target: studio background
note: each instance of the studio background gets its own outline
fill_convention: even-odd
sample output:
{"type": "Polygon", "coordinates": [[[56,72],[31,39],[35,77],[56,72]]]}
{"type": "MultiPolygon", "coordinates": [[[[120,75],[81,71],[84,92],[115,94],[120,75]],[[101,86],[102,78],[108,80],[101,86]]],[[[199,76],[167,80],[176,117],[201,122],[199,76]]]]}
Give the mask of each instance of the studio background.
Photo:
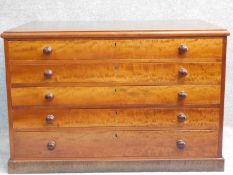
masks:
{"type": "MultiPolygon", "coordinates": [[[[32,21],[86,21],[117,21],[121,20],[132,21],[155,20],[179,20],[200,19],[220,26],[228,29],[233,36],[233,0],[148,0],[67,0],[0,0],[0,33],[10,28],[32,21]]],[[[226,159],[225,169],[225,175],[233,171],[233,151],[231,151],[233,147],[233,61],[232,57],[233,47],[232,48],[233,40],[231,35],[228,39],[226,74],[225,108],[223,155],[226,159]]],[[[4,55],[3,40],[0,38],[0,173],[7,173],[7,161],[9,157],[9,153],[7,107],[4,55]]]]}

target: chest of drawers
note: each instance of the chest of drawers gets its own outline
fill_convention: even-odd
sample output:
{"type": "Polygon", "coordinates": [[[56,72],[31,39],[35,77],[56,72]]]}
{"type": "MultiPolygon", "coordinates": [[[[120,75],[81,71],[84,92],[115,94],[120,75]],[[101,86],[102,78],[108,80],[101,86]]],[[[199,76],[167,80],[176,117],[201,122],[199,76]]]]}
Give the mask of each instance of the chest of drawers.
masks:
{"type": "Polygon", "coordinates": [[[224,29],[200,21],[158,22],[148,22],[33,22],[2,33],[5,46],[10,142],[10,148],[9,173],[62,172],[147,171],[222,171],[224,167],[224,160],[222,156],[222,142],[226,49],[226,43],[228,32],[224,29]]]}

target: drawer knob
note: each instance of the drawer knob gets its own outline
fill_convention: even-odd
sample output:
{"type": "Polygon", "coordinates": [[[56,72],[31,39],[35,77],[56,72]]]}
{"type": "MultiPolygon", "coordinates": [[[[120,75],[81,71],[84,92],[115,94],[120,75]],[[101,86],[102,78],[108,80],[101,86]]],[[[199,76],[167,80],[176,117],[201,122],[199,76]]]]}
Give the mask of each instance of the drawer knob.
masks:
{"type": "Polygon", "coordinates": [[[187,94],[183,91],[179,92],[178,95],[179,99],[183,100],[184,99],[187,97],[187,94]]]}
{"type": "Polygon", "coordinates": [[[56,145],[56,142],[52,140],[50,141],[49,141],[47,145],[47,149],[51,151],[55,149],[56,145]]]}
{"type": "Polygon", "coordinates": [[[185,142],[182,140],[177,140],[176,144],[178,149],[183,150],[185,147],[185,142]]]}
{"type": "Polygon", "coordinates": [[[46,55],[50,55],[52,52],[52,48],[50,47],[45,47],[43,50],[43,54],[46,55]]]}
{"type": "Polygon", "coordinates": [[[47,78],[51,78],[53,74],[53,71],[50,69],[48,69],[44,71],[44,77],[47,78]]]}
{"type": "Polygon", "coordinates": [[[53,93],[50,92],[45,95],[45,100],[49,101],[53,100],[54,96],[53,93]]]}
{"type": "Polygon", "coordinates": [[[52,124],[55,118],[54,115],[53,115],[50,114],[46,116],[46,120],[47,124],[52,124]]]}
{"type": "Polygon", "coordinates": [[[179,71],[179,76],[182,77],[183,77],[187,76],[188,72],[185,68],[180,68],[179,71]]]}
{"type": "Polygon", "coordinates": [[[180,113],[177,117],[177,121],[180,122],[184,122],[186,119],[186,115],[184,113],[180,113]]]}
{"type": "Polygon", "coordinates": [[[185,45],[180,45],[179,48],[179,54],[182,55],[186,53],[187,53],[188,49],[189,48],[185,45]]]}

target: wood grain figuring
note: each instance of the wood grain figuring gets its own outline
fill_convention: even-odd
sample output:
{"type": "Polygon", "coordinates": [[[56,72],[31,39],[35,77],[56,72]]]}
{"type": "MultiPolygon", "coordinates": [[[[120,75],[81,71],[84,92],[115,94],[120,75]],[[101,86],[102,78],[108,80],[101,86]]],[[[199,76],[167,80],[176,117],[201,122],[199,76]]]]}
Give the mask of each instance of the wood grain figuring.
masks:
{"type": "Polygon", "coordinates": [[[8,45],[8,41],[6,40],[4,40],[4,44],[5,58],[5,63],[6,79],[6,83],[7,97],[8,115],[8,119],[9,135],[9,139],[10,153],[10,157],[11,159],[14,158],[14,142],[13,125],[12,108],[11,95],[11,86],[10,71],[8,55],[9,54],[8,45]]]}
{"type": "Polygon", "coordinates": [[[84,159],[78,160],[18,160],[9,160],[8,167],[8,173],[58,173],[56,172],[65,173],[74,173],[113,172],[152,172],[157,171],[155,172],[168,171],[177,171],[181,172],[186,171],[196,171],[200,172],[207,171],[224,171],[224,158],[192,159],[184,159],[186,160],[178,159],[172,159],[174,160],[165,159],[132,159],[132,158],[127,160],[109,160],[105,159],[97,160],[99,159],[91,160],[84,159]]]}
{"type": "Polygon", "coordinates": [[[42,84],[53,83],[93,83],[94,86],[96,82],[97,83],[101,83],[130,84],[153,85],[190,84],[220,84],[221,80],[221,63],[150,63],[123,63],[119,62],[111,63],[98,62],[94,61],[89,63],[67,64],[31,64],[11,64],[10,68],[11,70],[11,80],[12,84],[22,84],[24,85],[29,83],[36,84],[39,86],[42,84]],[[187,70],[187,75],[183,76],[179,75],[180,68],[187,70]],[[45,71],[50,71],[52,75],[50,77],[44,75],[45,71]]]}
{"type": "Polygon", "coordinates": [[[17,109],[13,110],[13,127],[16,129],[31,129],[31,130],[39,128],[43,129],[54,128],[54,129],[63,127],[67,128],[76,127],[146,127],[150,127],[156,129],[162,129],[169,130],[173,129],[188,130],[218,130],[219,114],[219,108],[204,108],[192,109],[184,108],[186,109],[154,108],[130,108],[128,109],[52,109],[48,110],[40,109],[17,109]],[[186,120],[183,122],[178,122],[177,117],[181,112],[186,116],[186,120]],[[54,115],[54,121],[48,124],[46,121],[46,117],[49,115],[54,115]]]}
{"type": "Polygon", "coordinates": [[[29,158],[33,159],[38,158],[64,158],[62,157],[71,158],[80,158],[84,157],[87,158],[110,157],[141,157],[164,158],[176,158],[181,159],[186,157],[193,158],[205,158],[203,157],[214,158],[217,156],[218,142],[218,132],[214,131],[185,131],[181,132],[177,131],[176,132],[162,131],[130,131],[98,130],[92,130],[94,129],[87,130],[81,129],[83,130],[75,130],[63,132],[55,131],[57,132],[15,132],[15,159],[29,158]],[[179,138],[186,142],[185,149],[181,150],[177,149],[176,142],[179,138]],[[56,143],[56,148],[52,151],[47,149],[47,142],[53,139],[56,143]]]}
{"type": "Polygon", "coordinates": [[[12,99],[12,103],[13,107],[20,106],[33,106],[66,105],[89,106],[108,105],[112,106],[117,105],[124,105],[145,104],[178,105],[198,105],[215,104],[219,104],[220,100],[220,86],[216,85],[210,86],[204,86],[198,86],[129,86],[107,87],[52,87],[20,88],[12,88],[11,91],[12,99]],[[178,93],[183,91],[187,94],[187,99],[179,99],[178,93]],[[53,94],[54,98],[51,100],[46,100],[44,96],[49,93],[53,94]]]}
{"type": "Polygon", "coordinates": [[[225,87],[226,71],[226,59],[227,43],[227,39],[226,36],[223,40],[223,57],[222,55],[223,59],[221,80],[221,97],[220,101],[221,105],[219,126],[219,148],[218,152],[219,156],[222,156],[222,148],[223,132],[224,115],[224,105],[225,91],[225,87]]]}
{"type": "Polygon", "coordinates": [[[227,30],[211,24],[201,21],[191,20],[193,21],[182,20],[177,21],[119,21],[109,22],[111,21],[103,22],[93,22],[95,21],[87,22],[74,22],[76,21],[68,22],[32,22],[10,30],[4,32],[1,36],[6,39],[12,39],[10,40],[21,39],[31,39],[60,38],[120,38],[118,37],[131,38],[162,37],[176,37],[205,36],[203,37],[212,36],[226,36],[230,34],[227,30]]]}
{"type": "Polygon", "coordinates": [[[5,32],[1,35],[4,39],[8,104],[10,139],[10,148],[9,173],[59,173],[72,172],[165,171],[224,171],[224,160],[222,156],[222,142],[226,55],[226,36],[230,34],[227,30],[206,23],[194,21],[166,22],[118,22],[69,22],[65,23],[53,22],[34,22],[5,32]]]}
{"type": "Polygon", "coordinates": [[[188,38],[186,39],[141,39],[121,40],[117,39],[113,40],[87,40],[83,39],[77,40],[52,40],[30,41],[9,41],[9,59],[14,60],[62,60],[85,59],[144,59],[171,58],[175,58],[179,59],[190,58],[222,58],[222,38],[188,38]],[[180,56],[178,49],[181,44],[184,44],[188,46],[189,50],[186,54],[180,56]],[[43,54],[43,49],[46,47],[51,47],[53,51],[50,55],[43,54]]]}
{"type": "Polygon", "coordinates": [[[204,21],[198,20],[181,20],[175,21],[171,20],[167,21],[162,21],[157,21],[35,21],[24,24],[8,30],[5,32],[16,32],[20,33],[33,32],[37,33],[42,32],[50,32],[50,34],[60,31],[60,32],[77,31],[86,31],[84,32],[93,31],[105,32],[108,31],[115,31],[117,34],[121,31],[144,31],[142,32],[151,31],[161,31],[165,30],[170,32],[177,31],[210,31],[208,32],[215,31],[225,31],[227,30],[218,26],[204,21]]]}
{"type": "Polygon", "coordinates": [[[49,39],[119,39],[123,38],[127,39],[138,38],[136,39],[145,38],[167,38],[188,37],[221,37],[228,36],[229,32],[227,31],[217,30],[215,31],[172,31],[174,32],[168,31],[145,31],[147,32],[141,31],[126,31],[114,32],[110,31],[106,32],[53,32],[55,33],[49,32],[44,32],[40,33],[30,32],[21,33],[15,32],[5,32],[0,36],[2,37],[9,40],[13,41],[22,40],[33,40],[38,39],[36,40],[49,39]]]}

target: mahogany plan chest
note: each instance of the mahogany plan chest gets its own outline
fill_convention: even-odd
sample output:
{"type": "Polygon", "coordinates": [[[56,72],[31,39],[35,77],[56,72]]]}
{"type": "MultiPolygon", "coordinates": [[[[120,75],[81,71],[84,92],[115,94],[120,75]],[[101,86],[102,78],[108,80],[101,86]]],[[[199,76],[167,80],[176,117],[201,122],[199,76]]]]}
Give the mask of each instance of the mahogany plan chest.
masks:
{"type": "Polygon", "coordinates": [[[224,106],[224,95],[226,52],[226,47],[228,31],[219,27],[200,21],[167,21],[127,22],[32,22],[7,31],[3,33],[5,52],[10,140],[10,157],[8,165],[9,173],[88,172],[145,171],[222,171],[224,167],[224,160],[222,156],[222,145],[224,106]]]}

